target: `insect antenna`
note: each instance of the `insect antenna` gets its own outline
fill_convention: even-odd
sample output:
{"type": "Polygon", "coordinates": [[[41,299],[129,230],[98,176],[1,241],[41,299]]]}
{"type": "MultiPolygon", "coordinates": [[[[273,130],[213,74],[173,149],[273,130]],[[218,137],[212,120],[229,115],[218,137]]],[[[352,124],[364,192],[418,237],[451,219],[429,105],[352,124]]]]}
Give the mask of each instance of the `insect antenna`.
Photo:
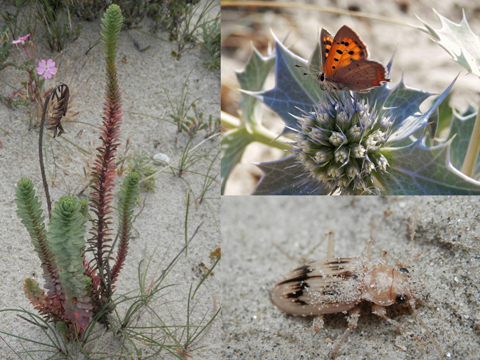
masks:
{"type": "Polygon", "coordinates": [[[441,359],[445,360],[445,358],[441,350],[439,345],[426,325],[420,317],[414,306],[410,302],[409,304],[411,309],[415,316],[417,320],[426,331],[427,334],[430,339],[434,345],[439,354],[441,359]]]}
{"type": "Polygon", "coordinates": [[[314,76],[317,80],[318,74],[319,74],[323,71],[319,71],[321,70],[311,68],[309,65],[301,65],[295,64],[294,66],[298,68],[301,68],[306,69],[307,72],[303,73],[303,75],[309,75],[314,76]]]}
{"type": "Polygon", "coordinates": [[[410,239],[410,248],[408,252],[409,261],[413,260],[412,259],[413,249],[413,243],[415,234],[417,219],[417,206],[415,206],[414,215],[414,219],[412,225],[410,239]]]}

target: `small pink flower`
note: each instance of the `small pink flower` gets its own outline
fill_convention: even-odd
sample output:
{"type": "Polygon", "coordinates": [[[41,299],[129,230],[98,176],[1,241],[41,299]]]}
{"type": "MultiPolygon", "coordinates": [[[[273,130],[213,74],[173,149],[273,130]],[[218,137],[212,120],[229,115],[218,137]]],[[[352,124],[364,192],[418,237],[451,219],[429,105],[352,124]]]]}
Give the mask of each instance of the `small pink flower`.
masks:
{"type": "Polygon", "coordinates": [[[55,75],[57,70],[55,66],[55,62],[51,59],[47,60],[46,62],[43,58],[39,63],[39,65],[37,69],[37,73],[40,75],[43,75],[45,79],[51,79],[53,74],[54,75],[55,75]]]}
{"type": "Polygon", "coordinates": [[[27,35],[23,37],[19,37],[18,40],[16,40],[12,41],[13,44],[17,44],[22,43],[31,35],[29,34],[27,34],[27,35]]]}

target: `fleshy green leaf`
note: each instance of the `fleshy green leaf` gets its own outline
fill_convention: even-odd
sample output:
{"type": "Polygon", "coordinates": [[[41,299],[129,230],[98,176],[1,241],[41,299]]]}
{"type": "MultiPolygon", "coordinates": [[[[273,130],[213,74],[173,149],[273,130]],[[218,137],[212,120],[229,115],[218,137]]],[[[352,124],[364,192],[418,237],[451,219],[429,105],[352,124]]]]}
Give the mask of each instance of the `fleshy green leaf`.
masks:
{"type": "Polygon", "coordinates": [[[51,260],[50,258],[48,246],[46,244],[46,234],[47,234],[44,222],[45,219],[41,208],[41,204],[35,192],[33,182],[27,178],[23,178],[17,183],[15,204],[17,204],[17,214],[21,221],[25,226],[30,236],[35,249],[42,263],[43,264],[51,260]]]}
{"type": "Polygon", "coordinates": [[[85,212],[85,203],[79,203],[75,197],[63,197],[55,203],[55,207],[52,211],[52,216],[47,235],[48,241],[56,262],[59,271],[61,283],[65,291],[65,298],[63,302],[63,308],[65,312],[65,318],[69,319],[76,327],[79,337],[83,333],[89,323],[92,313],[91,299],[87,295],[87,278],[83,264],[83,253],[85,246],[85,218],[81,211],[85,212]]]}
{"type": "Polygon", "coordinates": [[[111,283],[113,284],[116,280],[124,264],[128,251],[128,247],[132,225],[134,207],[139,194],[139,185],[140,175],[135,172],[130,172],[125,178],[120,190],[118,206],[119,232],[119,243],[117,257],[116,261],[111,273],[111,283]]]}
{"type": "Polygon", "coordinates": [[[442,26],[439,30],[435,30],[424,21],[419,18],[423,23],[426,29],[418,28],[422,31],[430,35],[431,39],[436,42],[448,52],[456,62],[463,66],[471,73],[480,76],[480,37],[473,33],[466,19],[464,11],[462,21],[458,24],[453,22],[435,12],[439,19],[442,26]]]}
{"type": "Polygon", "coordinates": [[[387,176],[378,179],[382,184],[387,194],[392,195],[476,195],[480,194],[480,182],[471,179],[461,173],[451,165],[449,154],[450,143],[428,148],[422,145],[421,139],[407,147],[397,148],[383,149],[382,152],[387,158],[390,164],[387,176]]]}
{"type": "Polygon", "coordinates": [[[33,182],[27,178],[23,178],[17,183],[16,192],[17,215],[25,226],[29,234],[35,250],[40,259],[43,272],[43,276],[45,280],[45,287],[48,291],[48,296],[53,299],[56,295],[61,296],[63,290],[59,282],[59,276],[52,252],[47,241],[47,233],[44,222],[43,212],[41,208],[41,203],[35,193],[33,182]]]}
{"type": "Polygon", "coordinates": [[[325,189],[323,185],[314,180],[303,177],[304,170],[298,166],[294,157],[291,156],[284,159],[276,161],[258,164],[256,165],[265,173],[252,194],[253,195],[325,195],[329,193],[329,191],[325,189]]]}
{"type": "Polygon", "coordinates": [[[47,234],[49,245],[54,255],[57,266],[59,271],[61,282],[65,289],[67,297],[71,299],[75,297],[79,298],[85,295],[86,278],[84,274],[83,261],[82,255],[85,244],[85,234],[84,217],[80,211],[81,208],[76,198],[70,197],[63,197],[55,203],[55,207],[52,211],[52,217],[47,234]]]}

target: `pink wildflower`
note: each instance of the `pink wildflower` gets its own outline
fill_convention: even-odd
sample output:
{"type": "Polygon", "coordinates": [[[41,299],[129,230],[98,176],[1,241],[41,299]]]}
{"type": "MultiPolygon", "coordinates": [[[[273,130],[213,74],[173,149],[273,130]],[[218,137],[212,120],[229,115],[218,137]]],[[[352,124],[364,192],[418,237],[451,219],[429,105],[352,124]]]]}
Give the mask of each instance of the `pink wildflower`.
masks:
{"type": "Polygon", "coordinates": [[[55,62],[51,59],[50,58],[47,62],[43,59],[42,59],[39,64],[38,69],[37,67],[37,72],[39,75],[43,75],[45,79],[49,79],[51,78],[53,77],[51,76],[56,74],[57,69],[55,66],[55,62]]]}
{"type": "Polygon", "coordinates": [[[19,37],[18,40],[16,40],[12,41],[13,44],[17,44],[22,43],[31,35],[29,34],[27,34],[27,35],[23,37],[19,37]]]}

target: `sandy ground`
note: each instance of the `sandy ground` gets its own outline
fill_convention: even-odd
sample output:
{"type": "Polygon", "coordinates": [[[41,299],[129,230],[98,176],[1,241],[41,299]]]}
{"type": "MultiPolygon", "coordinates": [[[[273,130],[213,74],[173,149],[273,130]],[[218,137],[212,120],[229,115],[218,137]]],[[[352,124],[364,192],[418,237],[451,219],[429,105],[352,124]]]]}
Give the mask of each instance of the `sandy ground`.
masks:
{"type": "MultiPolygon", "coordinates": [[[[446,359],[478,359],[480,355],[480,293],[478,278],[480,267],[479,246],[480,229],[477,224],[480,214],[478,197],[246,197],[222,197],[222,231],[224,256],[222,278],[224,303],[223,308],[223,324],[225,335],[224,359],[323,359],[347,327],[344,313],[326,315],[324,329],[315,333],[312,323],[313,318],[290,316],[276,308],[270,300],[270,290],[288,272],[300,264],[300,260],[288,258],[277,246],[292,257],[307,257],[308,261],[322,259],[326,251],[326,241],[312,254],[307,254],[330,230],[336,234],[335,255],[339,257],[360,256],[366,247],[373,218],[376,225],[373,234],[375,245],[373,258],[378,258],[380,250],[387,250],[391,256],[389,262],[394,264],[393,256],[406,262],[410,232],[407,228],[408,219],[414,218],[414,207],[418,207],[417,228],[414,244],[414,254],[420,254],[410,271],[424,286],[429,299],[417,307],[419,314],[439,344],[446,359]]],[[[439,359],[439,355],[409,309],[398,304],[387,308],[387,315],[402,323],[421,340],[401,334],[391,325],[371,312],[371,305],[363,303],[358,326],[341,346],[337,359],[439,359]]]]}
{"type": "MultiPolygon", "coordinates": [[[[253,11],[249,12],[244,8],[223,8],[222,13],[222,42],[233,32],[242,39],[236,52],[230,49],[222,51],[222,84],[234,89],[238,88],[234,71],[243,69],[250,53],[250,40],[258,45],[265,45],[267,39],[272,42],[270,28],[280,40],[288,36],[286,43],[293,52],[304,58],[309,58],[315,47],[320,30],[323,26],[334,35],[339,28],[345,24],[353,28],[367,45],[371,58],[387,64],[396,48],[396,53],[391,74],[391,86],[397,84],[403,75],[406,85],[435,94],[441,94],[460,72],[460,75],[454,87],[453,105],[461,109],[465,108],[469,103],[478,104],[480,88],[480,81],[476,76],[468,75],[465,69],[451,59],[450,55],[434,42],[424,33],[414,28],[393,23],[309,10],[291,9],[253,11]]],[[[480,33],[480,19],[477,4],[469,0],[457,1],[450,0],[420,1],[361,1],[349,0],[330,2],[312,0],[305,3],[331,8],[337,8],[345,10],[349,7],[357,7],[361,12],[375,16],[380,16],[408,24],[423,27],[422,23],[414,16],[416,14],[436,29],[440,29],[440,23],[432,8],[442,15],[457,23],[461,21],[463,8],[469,24],[475,34],[480,33]],[[405,12],[401,10],[401,5],[407,6],[405,12]]],[[[279,159],[287,155],[281,151],[258,143],[254,143],[248,146],[241,162],[231,175],[225,191],[226,195],[247,195],[252,192],[262,172],[252,163],[279,159]]],[[[284,123],[265,106],[262,122],[266,127],[279,134],[283,128],[284,123]]],[[[273,74],[267,82],[266,89],[274,87],[273,74]]],[[[425,112],[429,103],[425,102],[421,108],[425,112]]],[[[234,100],[239,98],[239,93],[230,95],[234,100]]],[[[259,46],[262,52],[266,48],[259,46]]]]}
{"type": "MultiPolygon", "coordinates": [[[[120,154],[124,153],[126,140],[130,140],[131,150],[147,152],[150,157],[157,153],[165,153],[173,160],[179,157],[188,140],[188,135],[177,133],[176,125],[166,121],[171,110],[163,89],[167,90],[172,100],[179,100],[182,87],[189,72],[194,68],[190,77],[189,100],[201,98],[197,103],[198,110],[216,117],[219,113],[220,73],[207,71],[202,65],[206,56],[200,46],[188,51],[177,62],[170,53],[177,48],[171,43],[133,30],[130,34],[144,47],[150,45],[151,49],[142,53],[137,50],[128,32],[122,32],[119,39],[117,65],[124,110],[120,154]],[[124,56],[128,62],[119,62],[124,56]]],[[[13,110],[0,103],[0,127],[9,133],[0,132],[3,147],[0,152],[0,267],[3,277],[0,287],[0,309],[11,308],[33,309],[23,294],[23,282],[28,276],[41,281],[39,261],[29,240],[28,234],[15,213],[14,193],[16,182],[24,176],[32,179],[45,205],[38,162],[38,129],[28,131],[28,116],[22,108],[13,110]]],[[[146,207],[133,224],[136,230],[125,266],[117,282],[117,294],[123,294],[138,288],[137,267],[142,260],[152,258],[147,283],[165,267],[184,245],[187,194],[192,190],[197,198],[201,193],[204,177],[198,174],[207,174],[212,158],[200,160],[181,179],[166,171],[157,176],[155,193],[140,193],[146,207]]],[[[52,86],[66,81],[72,93],[70,114],[79,113],[71,119],[77,122],[64,123],[65,133],[63,137],[86,149],[92,140],[97,147],[101,119],[104,84],[104,63],[102,46],[95,46],[86,57],[85,51],[100,38],[100,20],[86,23],[78,40],[68,43],[64,52],[57,60],[58,74],[46,84],[52,86]]],[[[188,290],[200,282],[202,263],[209,267],[214,264],[209,254],[220,246],[220,197],[219,180],[206,193],[204,203],[191,204],[188,221],[188,237],[192,235],[196,227],[203,222],[201,229],[192,243],[187,257],[182,256],[165,283],[178,285],[162,293],[162,297],[152,306],[168,325],[183,325],[186,320],[188,290]]],[[[47,138],[45,146],[47,150],[48,178],[56,180],[50,190],[53,201],[64,195],[78,193],[86,183],[83,173],[85,162],[74,147],[61,139],[47,138]]],[[[219,265],[197,293],[191,320],[192,324],[199,324],[203,317],[210,318],[221,304],[219,265]]],[[[193,347],[202,349],[193,352],[196,359],[215,359],[220,350],[221,319],[217,318],[208,332],[193,347]]],[[[11,314],[1,313],[0,329],[41,341],[47,341],[39,329],[11,314]]],[[[25,353],[18,356],[12,352],[37,347],[2,334],[0,341],[0,359],[27,359],[25,353]]],[[[0,73],[1,80],[18,87],[20,81],[25,81],[25,74],[8,68],[0,73]]],[[[205,154],[209,149],[214,156],[219,150],[219,137],[202,144],[201,154],[205,154]]],[[[38,57],[47,59],[54,56],[41,43],[38,35],[36,45],[38,57]]],[[[10,94],[12,90],[2,84],[0,90],[3,95],[10,94]]],[[[141,323],[147,325],[152,318],[147,311],[141,323]]],[[[197,144],[203,140],[204,133],[200,132],[192,143],[197,144]]],[[[126,308],[123,304],[117,308],[122,317],[126,308]]],[[[211,171],[219,174],[219,160],[211,171]]],[[[22,59],[23,50],[16,52],[16,59],[22,59]]],[[[156,36],[168,39],[168,34],[160,32],[156,36]]],[[[185,341],[185,336],[177,331],[180,342],[185,341]]],[[[34,359],[43,359],[43,355],[35,354],[34,359]]],[[[148,20],[144,29],[148,33],[148,20]]]]}

